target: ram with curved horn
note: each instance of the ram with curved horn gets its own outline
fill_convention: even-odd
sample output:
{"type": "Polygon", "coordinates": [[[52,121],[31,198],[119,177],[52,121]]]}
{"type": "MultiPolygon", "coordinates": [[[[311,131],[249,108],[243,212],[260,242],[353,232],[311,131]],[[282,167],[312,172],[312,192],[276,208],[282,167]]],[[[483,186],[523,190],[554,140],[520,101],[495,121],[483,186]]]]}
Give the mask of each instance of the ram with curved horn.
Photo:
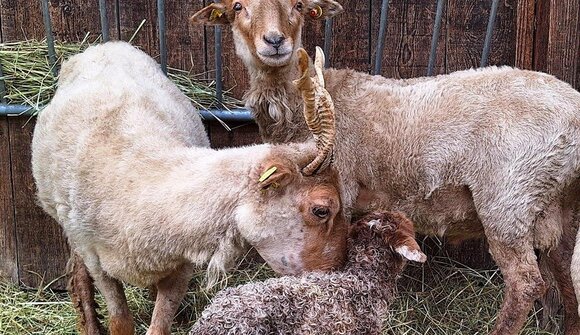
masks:
{"type": "MultiPolygon", "coordinates": [[[[71,291],[82,318],[81,330],[90,334],[101,331],[94,310],[87,270],[104,297],[109,311],[111,335],[130,335],[135,331],[121,281],[144,287],[156,286],[157,296],[148,334],[169,334],[173,317],[186,290],[194,268],[207,267],[208,279],[212,280],[235,264],[236,259],[252,245],[274,270],[283,274],[296,274],[311,270],[328,270],[341,266],[345,260],[348,226],[343,212],[337,174],[334,169],[321,169],[315,143],[275,145],[267,144],[223,150],[211,150],[200,118],[185,95],[166,78],[155,61],[134,47],[122,42],[111,42],[89,48],[64,63],[54,99],[38,116],[32,144],[32,164],[40,205],[63,227],[73,252],[80,257],[73,257],[71,291]],[[305,170],[316,174],[300,172],[306,165],[314,167],[305,170]]],[[[327,97],[323,114],[333,112],[327,97]]],[[[327,141],[327,134],[321,131],[319,138],[327,141]]]]}
{"type": "MultiPolygon", "coordinates": [[[[346,208],[365,209],[367,204],[379,204],[379,208],[405,212],[414,220],[418,232],[429,235],[444,235],[455,241],[477,237],[487,237],[491,253],[504,276],[505,284],[504,302],[498,315],[493,334],[509,335],[518,334],[535,299],[542,295],[546,286],[538,266],[538,256],[547,259],[547,271],[553,272],[562,295],[565,314],[565,334],[580,334],[580,321],[571,276],[571,264],[576,230],[580,222],[580,93],[569,85],[550,75],[506,67],[490,67],[482,69],[461,71],[431,78],[395,80],[346,69],[327,69],[321,71],[336,108],[336,142],[333,149],[333,166],[340,174],[342,198],[346,208]]],[[[305,22],[328,19],[344,10],[336,0],[223,0],[209,4],[191,17],[192,23],[230,25],[237,53],[249,71],[250,87],[245,96],[246,105],[254,115],[264,141],[274,143],[309,141],[312,136],[302,116],[302,94],[291,82],[302,74],[296,66],[305,22]]],[[[575,256],[575,268],[580,268],[580,245],[575,256]]],[[[580,271],[575,269],[576,285],[580,293],[580,271]]]]}

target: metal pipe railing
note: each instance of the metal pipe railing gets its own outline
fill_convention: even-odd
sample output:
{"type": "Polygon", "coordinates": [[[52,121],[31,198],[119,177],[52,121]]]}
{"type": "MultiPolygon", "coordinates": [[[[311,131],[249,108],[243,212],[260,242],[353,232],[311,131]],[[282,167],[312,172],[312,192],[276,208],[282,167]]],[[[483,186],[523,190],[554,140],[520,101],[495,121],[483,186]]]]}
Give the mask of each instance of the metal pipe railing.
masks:
{"type": "MultiPolygon", "coordinates": [[[[222,48],[222,30],[221,26],[216,26],[214,39],[215,55],[215,65],[216,97],[220,105],[218,110],[200,111],[205,120],[214,120],[218,118],[223,121],[236,122],[249,122],[253,120],[250,112],[244,109],[223,110],[223,71],[222,48]]],[[[382,66],[388,22],[389,0],[382,0],[379,31],[377,41],[375,63],[373,74],[381,74],[382,66]]],[[[444,8],[446,0],[438,0],[428,65],[427,74],[433,75],[436,61],[437,49],[440,33],[444,8]]],[[[47,41],[49,60],[54,76],[58,74],[55,46],[50,17],[48,0],[42,0],[41,4],[47,41]]],[[[165,0],[157,0],[159,35],[159,46],[161,67],[164,73],[167,73],[167,55],[165,5],[165,0]]],[[[7,105],[5,97],[6,93],[5,83],[0,79],[0,116],[11,115],[33,115],[34,107],[19,105],[7,105]]],[[[480,66],[486,66],[491,48],[493,32],[499,4],[499,0],[493,0],[489,18],[480,66]]],[[[325,26],[324,51],[327,56],[325,66],[329,66],[332,41],[332,35],[333,19],[326,19],[325,26]]],[[[106,9],[106,0],[99,0],[99,9],[103,41],[109,41],[109,30],[106,9]]],[[[119,0],[115,0],[115,8],[117,19],[117,29],[119,29],[119,0]]],[[[0,77],[2,77],[2,69],[0,64],[0,77]]]]}
{"type": "Polygon", "coordinates": [[[437,5],[436,15],[433,34],[431,42],[431,46],[428,66],[427,75],[432,77],[436,61],[437,50],[438,42],[440,35],[441,26],[443,13],[444,5],[447,0],[438,0],[437,5]]]}
{"type": "Polygon", "coordinates": [[[489,18],[487,28],[486,34],[482,56],[480,64],[480,67],[484,67],[487,66],[489,54],[491,49],[493,30],[494,30],[495,20],[497,15],[497,11],[499,3],[499,0],[493,0],[489,18]]]}
{"type": "Polygon", "coordinates": [[[107,15],[106,6],[106,0],[99,0],[99,10],[101,26],[102,38],[103,42],[105,42],[109,41],[109,28],[107,15]]]}
{"type": "Polygon", "coordinates": [[[382,68],[382,64],[384,48],[387,28],[388,22],[388,16],[389,0],[382,0],[381,12],[380,21],[379,34],[377,44],[376,56],[375,61],[375,65],[373,74],[377,75],[381,74],[382,68]]]}
{"type": "Polygon", "coordinates": [[[1,62],[0,65],[0,103],[5,104],[6,102],[6,97],[5,97],[7,92],[5,84],[5,80],[4,77],[1,62]]]}
{"type": "Polygon", "coordinates": [[[166,36],[166,32],[165,9],[165,4],[164,0],[157,0],[158,20],[158,33],[160,54],[160,58],[161,68],[164,74],[167,75],[167,55],[166,36]]]}
{"type": "MultiPolygon", "coordinates": [[[[204,120],[213,121],[218,119],[225,122],[252,122],[253,118],[251,114],[248,110],[239,108],[241,109],[236,109],[226,110],[218,109],[198,110],[204,120]]],[[[2,103],[0,106],[0,116],[31,116],[37,111],[34,107],[23,105],[12,105],[2,103]]],[[[39,108],[40,111],[43,108],[39,108]]]]}
{"type": "Polygon", "coordinates": [[[49,5],[48,0],[42,0],[41,3],[42,10],[45,29],[45,33],[47,42],[49,61],[53,75],[56,77],[58,74],[58,70],[56,64],[56,54],[53,35],[49,10],[49,5]]]}

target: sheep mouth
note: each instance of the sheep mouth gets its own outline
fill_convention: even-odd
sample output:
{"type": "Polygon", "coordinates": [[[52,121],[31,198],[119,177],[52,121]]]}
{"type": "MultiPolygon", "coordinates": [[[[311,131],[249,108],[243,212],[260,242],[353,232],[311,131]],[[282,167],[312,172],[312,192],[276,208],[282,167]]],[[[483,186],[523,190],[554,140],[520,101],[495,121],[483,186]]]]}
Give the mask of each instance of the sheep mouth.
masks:
{"type": "Polygon", "coordinates": [[[269,66],[279,67],[288,64],[291,58],[292,54],[292,52],[286,52],[282,53],[278,52],[273,53],[271,52],[259,52],[258,55],[262,62],[269,66]]]}
{"type": "Polygon", "coordinates": [[[289,63],[292,56],[292,50],[282,50],[288,48],[273,49],[275,48],[269,48],[258,52],[258,56],[263,63],[269,66],[275,66],[273,67],[283,66],[289,63]]]}

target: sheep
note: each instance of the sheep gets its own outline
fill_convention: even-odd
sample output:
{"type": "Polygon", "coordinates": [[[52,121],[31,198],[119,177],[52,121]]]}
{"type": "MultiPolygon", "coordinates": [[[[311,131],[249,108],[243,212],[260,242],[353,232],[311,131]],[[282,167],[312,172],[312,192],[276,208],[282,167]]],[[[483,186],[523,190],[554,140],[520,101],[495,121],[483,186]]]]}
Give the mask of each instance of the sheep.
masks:
{"type": "MultiPolygon", "coordinates": [[[[489,67],[476,70],[472,69],[434,77],[400,81],[348,70],[327,69],[323,72],[326,88],[332,97],[336,110],[336,144],[333,150],[333,166],[339,171],[343,204],[348,213],[375,207],[406,212],[414,222],[418,233],[445,236],[457,240],[475,237],[486,237],[492,254],[503,275],[506,286],[504,300],[492,334],[518,334],[533,303],[545,290],[534,249],[539,250],[540,257],[546,257],[563,296],[566,334],[580,334],[580,320],[570,274],[570,265],[575,231],[580,220],[580,94],[567,84],[547,74],[504,67],[489,67]]],[[[303,102],[291,81],[301,74],[296,68],[298,50],[301,46],[301,31],[306,20],[326,19],[344,10],[338,2],[331,0],[226,0],[210,4],[193,15],[190,20],[194,24],[231,25],[237,54],[243,61],[249,73],[250,87],[245,96],[247,107],[252,111],[264,140],[271,143],[305,141],[313,136],[304,129],[304,120],[298,111],[303,102]]]]}
{"type": "Polygon", "coordinates": [[[348,240],[348,255],[345,267],[339,271],[328,273],[313,272],[296,277],[287,276],[225,289],[217,294],[198,320],[189,335],[255,334],[380,334],[383,319],[389,304],[395,294],[395,284],[403,269],[406,258],[415,261],[424,262],[426,258],[415,241],[413,225],[402,213],[376,212],[363,217],[353,225],[351,235],[348,240]]]}
{"type": "MultiPolygon", "coordinates": [[[[110,316],[109,329],[112,335],[134,334],[134,327],[121,282],[157,289],[157,296],[148,334],[169,334],[173,316],[185,293],[194,268],[206,266],[209,284],[232,265],[251,245],[277,273],[296,274],[309,270],[329,270],[339,267],[345,261],[348,226],[342,209],[337,174],[333,169],[317,169],[317,174],[305,175],[300,171],[317,157],[316,143],[274,145],[268,144],[221,150],[212,150],[200,118],[186,97],[165,77],[156,63],[146,54],[124,42],[111,42],[90,48],[66,61],[62,67],[56,94],[48,106],[38,116],[32,140],[32,164],[39,203],[62,227],[73,251],[73,284],[73,300],[87,322],[96,319],[91,301],[90,277],[105,299],[110,316]]],[[[85,331],[99,331],[99,325],[84,326],[85,331]]]]}

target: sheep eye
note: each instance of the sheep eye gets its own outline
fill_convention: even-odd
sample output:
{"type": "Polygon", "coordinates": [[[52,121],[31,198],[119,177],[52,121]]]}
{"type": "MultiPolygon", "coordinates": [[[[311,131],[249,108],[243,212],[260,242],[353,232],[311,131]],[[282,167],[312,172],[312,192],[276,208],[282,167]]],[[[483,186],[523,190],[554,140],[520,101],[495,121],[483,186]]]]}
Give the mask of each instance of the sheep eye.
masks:
{"type": "Polygon", "coordinates": [[[324,207],[313,207],[312,210],[312,214],[322,219],[326,218],[329,214],[330,212],[328,208],[324,207]]]}
{"type": "Polygon", "coordinates": [[[301,12],[303,9],[303,4],[300,0],[296,5],[296,7],[297,11],[301,12]]]}
{"type": "Polygon", "coordinates": [[[236,2],[233,7],[233,8],[235,11],[239,11],[243,9],[241,8],[243,8],[241,3],[240,2],[236,2]]]}

